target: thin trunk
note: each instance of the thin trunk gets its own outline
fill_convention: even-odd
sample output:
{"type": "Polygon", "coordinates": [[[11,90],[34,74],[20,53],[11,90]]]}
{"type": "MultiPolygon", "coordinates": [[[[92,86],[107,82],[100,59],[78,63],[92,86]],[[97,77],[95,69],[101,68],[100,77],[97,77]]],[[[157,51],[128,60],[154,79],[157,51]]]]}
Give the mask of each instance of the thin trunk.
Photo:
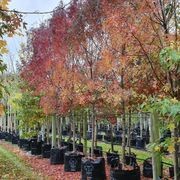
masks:
{"type": "MultiPolygon", "coordinates": [[[[125,158],[126,144],[126,132],[125,134],[126,126],[126,121],[125,106],[125,102],[123,98],[122,100],[122,104],[121,102],[122,108],[122,161],[124,165],[125,163],[125,158]]],[[[124,89],[124,76],[122,72],[121,79],[121,88],[124,89]]]]}
{"type": "Polygon", "coordinates": [[[78,122],[78,126],[79,138],[79,145],[81,142],[81,137],[82,133],[81,129],[83,128],[81,128],[82,118],[83,118],[82,113],[81,114],[80,112],[78,117],[80,118],[78,122]]]}
{"type": "Polygon", "coordinates": [[[94,143],[95,149],[97,146],[97,132],[98,134],[97,127],[97,121],[95,119],[95,130],[94,143]]]}
{"type": "MultiPolygon", "coordinates": [[[[16,112],[15,110],[14,117],[14,132],[17,133],[17,123],[16,112]]],[[[2,126],[1,125],[1,127],[2,127],[2,126]]]]}
{"type": "MultiPolygon", "coordinates": [[[[68,141],[72,141],[71,140],[73,136],[72,128],[73,130],[72,125],[72,118],[71,117],[67,117],[65,118],[69,120],[70,129],[69,133],[69,137],[67,141],[70,142],[68,141]]],[[[70,114],[70,116],[71,116],[71,115],[70,114]]]]}
{"type": "Polygon", "coordinates": [[[50,144],[50,137],[49,133],[50,129],[50,123],[48,117],[46,117],[47,123],[47,144],[50,144]]]}
{"type": "Polygon", "coordinates": [[[59,130],[59,142],[61,148],[62,138],[62,117],[60,117],[59,122],[60,129],[59,130]]]}
{"type": "Polygon", "coordinates": [[[73,138],[73,152],[77,151],[76,150],[75,145],[75,137],[76,133],[75,130],[76,132],[75,123],[75,114],[73,110],[72,112],[72,124],[73,138]]]}
{"type": "Polygon", "coordinates": [[[122,121],[122,160],[125,165],[125,159],[126,145],[126,133],[125,132],[126,128],[126,124],[125,111],[125,104],[123,99],[122,106],[123,110],[122,121]]]}
{"type": "MultiPolygon", "coordinates": [[[[156,111],[154,110],[153,109],[151,120],[151,143],[155,143],[160,139],[159,132],[159,128],[160,130],[158,115],[156,111]]],[[[152,154],[152,158],[153,170],[153,180],[159,180],[159,178],[161,175],[161,157],[160,153],[156,151],[155,153],[153,150],[152,154]]]]}
{"type": "Polygon", "coordinates": [[[59,138],[60,131],[59,133],[60,129],[59,122],[59,118],[58,116],[56,121],[57,133],[57,144],[59,148],[60,146],[60,136],[59,138]]]}
{"type": "Polygon", "coordinates": [[[113,135],[113,129],[112,131],[113,127],[112,129],[112,124],[110,124],[110,134],[111,138],[110,136],[111,140],[111,151],[114,152],[114,148],[113,135]]]}
{"type": "Polygon", "coordinates": [[[45,140],[45,135],[44,137],[45,132],[45,128],[43,123],[41,127],[41,134],[43,143],[45,140]]]}
{"type": "Polygon", "coordinates": [[[131,133],[130,135],[131,131],[131,110],[129,110],[129,114],[128,123],[128,135],[127,139],[128,147],[128,153],[131,154],[131,142],[130,144],[131,140],[130,142],[131,138],[131,133]]]}
{"type": "Polygon", "coordinates": [[[142,139],[143,135],[143,117],[142,113],[139,114],[140,118],[140,136],[142,139]]]}
{"type": "Polygon", "coordinates": [[[91,151],[91,157],[95,156],[94,155],[94,149],[95,135],[95,110],[94,105],[93,103],[91,115],[92,129],[92,138],[91,151]]]}
{"type": "Polygon", "coordinates": [[[84,146],[83,151],[85,156],[87,156],[87,122],[88,114],[89,113],[85,112],[83,118],[83,134],[84,144],[83,148],[84,146]]]}
{"type": "Polygon", "coordinates": [[[62,119],[60,116],[57,120],[57,124],[58,136],[58,147],[61,147],[62,137],[62,126],[61,128],[62,124],[62,119]]]}
{"type": "Polygon", "coordinates": [[[56,146],[56,117],[54,114],[52,117],[52,147],[55,148],[56,146]]]}

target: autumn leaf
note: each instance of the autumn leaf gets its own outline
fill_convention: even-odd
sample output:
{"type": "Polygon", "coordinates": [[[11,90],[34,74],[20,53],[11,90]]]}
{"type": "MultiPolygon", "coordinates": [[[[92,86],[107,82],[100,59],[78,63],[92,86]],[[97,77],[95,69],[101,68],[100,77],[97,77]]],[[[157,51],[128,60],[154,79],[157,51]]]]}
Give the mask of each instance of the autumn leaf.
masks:
{"type": "Polygon", "coordinates": [[[174,145],[170,145],[169,147],[168,145],[168,150],[171,154],[172,153],[175,151],[174,145]]]}
{"type": "Polygon", "coordinates": [[[8,5],[10,1],[11,0],[1,0],[0,3],[0,5],[1,9],[5,10],[8,9],[8,5]]]}

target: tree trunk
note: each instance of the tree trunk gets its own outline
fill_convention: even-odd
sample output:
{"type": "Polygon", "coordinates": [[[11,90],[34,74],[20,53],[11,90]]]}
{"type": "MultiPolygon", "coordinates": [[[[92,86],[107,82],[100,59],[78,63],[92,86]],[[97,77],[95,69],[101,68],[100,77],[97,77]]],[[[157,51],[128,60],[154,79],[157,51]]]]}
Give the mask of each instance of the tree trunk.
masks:
{"type": "Polygon", "coordinates": [[[111,151],[114,152],[114,148],[113,135],[113,128],[111,123],[110,126],[110,134],[111,138],[110,136],[111,140],[111,151]]]}
{"type": "Polygon", "coordinates": [[[46,117],[47,125],[47,144],[50,144],[50,138],[49,134],[50,128],[50,123],[48,117],[46,117]]]}
{"type": "Polygon", "coordinates": [[[142,139],[143,135],[143,115],[140,111],[139,118],[140,116],[140,136],[142,139]]]}
{"type": "Polygon", "coordinates": [[[73,138],[73,152],[77,151],[76,150],[75,145],[75,137],[76,133],[75,130],[76,132],[75,123],[75,114],[73,110],[72,112],[72,124],[73,138]]]}
{"type": "MultiPolygon", "coordinates": [[[[156,111],[154,110],[152,111],[151,124],[151,143],[157,143],[157,140],[158,142],[160,138],[159,133],[159,128],[160,130],[158,115],[156,111]]],[[[152,154],[152,158],[153,172],[153,180],[159,180],[159,178],[161,175],[161,156],[159,152],[154,152],[153,150],[152,154]]]]}
{"type": "Polygon", "coordinates": [[[128,134],[127,138],[128,148],[128,153],[131,154],[131,133],[130,135],[131,131],[131,110],[129,110],[128,123],[128,134]]]}
{"type": "Polygon", "coordinates": [[[88,112],[85,112],[83,118],[83,136],[84,142],[83,151],[85,156],[87,156],[87,126],[88,112]]]}
{"type": "Polygon", "coordinates": [[[98,132],[97,127],[98,129],[97,124],[97,120],[95,120],[95,131],[94,142],[94,146],[96,149],[97,145],[97,136],[98,132]]]}
{"type": "Polygon", "coordinates": [[[95,108],[93,103],[91,115],[92,129],[92,138],[91,151],[91,157],[95,156],[94,155],[94,149],[95,135],[95,108]]]}
{"type": "Polygon", "coordinates": [[[43,123],[41,127],[41,134],[43,143],[45,140],[45,128],[43,123]]]}
{"type": "Polygon", "coordinates": [[[126,133],[125,132],[126,128],[126,124],[125,109],[125,104],[123,99],[122,106],[123,110],[122,121],[122,161],[124,165],[125,163],[125,159],[126,145],[126,133]]]}
{"type": "Polygon", "coordinates": [[[55,148],[56,146],[56,117],[54,114],[52,117],[52,147],[55,148]]]}
{"type": "MultiPolygon", "coordinates": [[[[126,144],[126,131],[125,133],[126,127],[126,121],[125,106],[125,102],[123,98],[121,103],[122,107],[122,161],[124,165],[125,163],[125,158],[126,144]]],[[[124,76],[122,72],[121,79],[121,88],[124,89],[124,76]]]]}
{"type": "Polygon", "coordinates": [[[57,122],[58,138],[58,147],[61,147],[62,137],[62,126],[61,128],[62,122],[62,118],[60,117],[58,117],[57,122]]]}

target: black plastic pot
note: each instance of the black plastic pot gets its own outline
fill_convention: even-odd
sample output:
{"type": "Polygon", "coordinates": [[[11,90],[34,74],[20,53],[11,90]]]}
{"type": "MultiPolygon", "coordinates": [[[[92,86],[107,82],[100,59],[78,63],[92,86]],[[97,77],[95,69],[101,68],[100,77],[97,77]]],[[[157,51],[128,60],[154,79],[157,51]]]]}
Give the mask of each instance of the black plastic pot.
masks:
{"type": "Polygon", "coordinates": [[[81,167],[81,180],[89,180],[87,179],[96,180],[106,180],[105,166],[105,162],[104,158],[90,159],[86,158],[82,158],[81,167]]]}
{"type": "Polygon", "coordinates": [[[169,167],[169,177],[172,178],[174,177],[174,166],[170,166],[172,167],[169,167]]]}
{"type": "Polygon", "coordinates": [[[146,177],[153,178],[152,162],[151,158],[149,158],[145,160],[143,164],[143,176],[146,177]]]}
{"type": "Polygon", "coordinates": [[[0,140],[4,139],[5,137],[5,133],[4,132],[0,132],[0,140]]]}
{"type": "Polygon", "coordinates": [[[98,141],[102,141],[103,137],[103,135],[99,134],[97,134],[97,139],[98,141]]]}
{"type": "Polygon", "coordinates": [[[50,158],[51,144],[43,144],[42,147],[42,157],[45,158],[50,158]]]}
{"type": "Polygon", "coordinates": [[[63,130],[62,133],[63,136],[67,136],[68,135],[68,131],[67,130],[63,130]]]}
{"type": "Polygon", "coordinates": [[[137,137],[136,140],[136,148],[139,149],[144,149],[145,147],[145,142],[143,138],[139,137],[137,137]]]}
{"type": "MultiPolygon", "coordinates": [[[[144,177],[153,178],[153,171],[152,162],[152,158],[147,158],[143,163],[143,175],[144,177]]],[[[161,178],[163,174],[163,165],[161,165],[161,178]]]]}
{"type": "Polygon", "coordinates": [[[110,174],[110,179],[113,180],[139,180],[141,179],[140,174],[140,167],[136,165],[134,168],[135,169],[130,170],[116,169],[111,169],[110,174]]]}
{"type": "Polygon", "coordinates": [[[119,155],[116,153],[112,152],[108,152],[106,153],[107,159],[107,164],[110,165],[112,166],[110,167],[115,167],[117,163],[118,161],[119,163],[119,155]]]}
{"type": "Polygon", "coordinates": [[[117,144],[121,144],[122,143],[122,139],[121,135],[116,135],[115,138],[115,143],[117,144]]]}
{"type": "Polygon", "coordinates": [[[132,155],[125,155],[125,161],[126,165],[135,166],[133,165],[137,164],[136,159],[136,155],[134,154],[130,154],[132,155]]]}
{"type": "Polygon", "coordinates": [[[58,164],[64,164],[64,156],[66,151],[67,153],[67,146],[63,146],[65,147],[57,148],[52,148],[50,152],[50,164],[55,164],[53,165],[58,164]]]}
{"type": "Polygon", "coordinates": [[[133,147],[137,146],[136,145],[136,139],[131,139],[130,141],[130,145],[133,147]]]}
{"type": "Polygon", "coordinates": [[[148,144],[149,144],[150,140],[150,136],[148,134],[145,138],[145,143],[148,144]]]}
{"type": "Polygon", "coordinates": [[[81,171],[81,161],[82,157],[83,157],[85,156],[81,153],[75,152],[66,152],[64,158],[64,171],[67,172],[76,172],[81,171]]]}
{"type": "Polygon", "coordinates": [[[107,142],[111,142],[111,137],[106,135],[104,135],[104,140],[107,142]]]}
{"type": "Polygon", "coordinates": [[[7,141],[11,142],[12,136],[10,133],[6,132],[5,133],[5,141],[7,141]]]}
{"type": "MultiPolygon", "coordinates": [[[[94,155],[97,157],[102,157],[103,155],[102,147],[101,146],[97,146],[94,150],[94,155]]],[[[91,147],[89,150],[89,153],[91,153],[91,147]]]]}
{"type": "Polygon", "coordinates": [[[69,141],[71,142],[63,141],[61,142],[61,146],[67,146],[67,151],[73,151],[73,142],[69,141]]]}
{"type": "Polygon", "coordinates": [[[76,144],[76,150],[80,152],[83,152],[83,144],[81,142],[80,144],[76,144]]]}
{"type": "Polygon", "coordinates": [[[18,146],[26,151],[30,151],[31,149],[30,145],[30,141],[27,139],[19,139],[18,144],[18,146]]]}
{"type": "Polygon", "coordinates": [[[12,135],[12,139],[11,140],[12,144],[18,144],[19,137],[15,135],[12,135]]]}
{"type": "Polygon", "coordinates": [[[92,133],[93,132],[89,131],[87,133],[87,140],[93,139],[92,138],[92,133]]]}
{"type": "Polygon", "coordinates": [[[68,151],[73,151],[73,142],[67,142],[68,151]]]}
{"type": "Polygon", "coordinates": [[[34,155],[40,155],[41,153],[42,146],[42,142],[37,142],[37,139],[36,138],[32,138],[31,140],[30,138],[31,150],[31,154],[34,155]]]}

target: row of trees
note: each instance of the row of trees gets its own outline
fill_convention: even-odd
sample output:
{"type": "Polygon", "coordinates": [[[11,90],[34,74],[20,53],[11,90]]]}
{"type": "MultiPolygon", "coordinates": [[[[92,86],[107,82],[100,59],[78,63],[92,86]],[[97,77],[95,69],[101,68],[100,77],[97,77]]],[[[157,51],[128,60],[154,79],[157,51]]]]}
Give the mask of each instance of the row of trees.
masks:
{"type": "Polygon", "coordinates": [[[22,52],[20,56],[22,63],[20,70],[21,77],[25,83],[22,87],[23,92],[27,91],[34,95],[39,97],[40,105],[47,116],[52,116],[53,127],[55,127],[55,117],[64,117],[69,116],[74,123],[75,114],[79,112],[88,112],[90,118],[92,123],[92,156],[95,143],[95,132],[96,120],[102,115],[107,117],[111,120],[114,116],[122,115],[123,138],[122,143],[123,152],[122,156],[124,161],[125,151],[125,137],[126,115],[134,111],[147,111],[151,113],[151,141],[154,142],[153,151],[156,150],[153,154],[154,167],[154,179],[157,179],[160,174],[160,158],[157,146],[159,146],[159,128],[160,116],[166,119],[174,133],[170,148],[174,153],[175,178],[178,179],[178,149],[180,124],[179,119],[179,61],[180,63],[178,44],[179,40],[178,21],[178,5],[176,0],[157,0],[153,1],[149,0],[118,0],[110,1],[106,0],[82,1],[74,0],[67,9],[64,9],[62,4],[54,10],[52,17],[38,28],[32,29],[29,33],[27,45],[22,47],[22,52]]]}

